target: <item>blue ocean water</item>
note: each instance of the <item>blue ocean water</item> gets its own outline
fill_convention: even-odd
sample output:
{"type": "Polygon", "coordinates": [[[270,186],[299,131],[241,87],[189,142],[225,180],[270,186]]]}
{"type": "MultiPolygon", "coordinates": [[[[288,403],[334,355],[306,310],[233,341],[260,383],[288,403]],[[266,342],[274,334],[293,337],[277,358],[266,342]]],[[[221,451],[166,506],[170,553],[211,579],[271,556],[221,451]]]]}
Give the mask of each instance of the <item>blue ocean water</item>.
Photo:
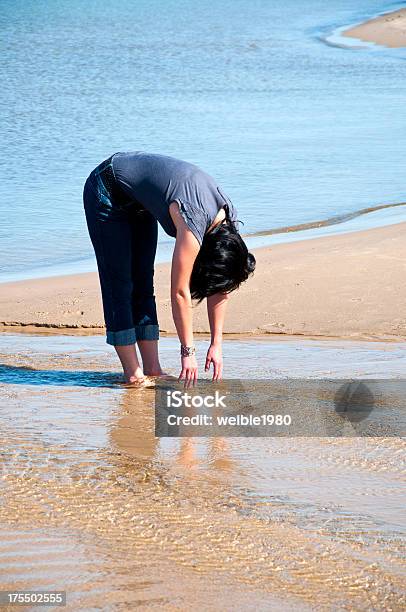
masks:
{"type": "MultiPolygon", "coordinates": [[[[247,233],[306,222],[387,202],[403,202],[406,198],[403,165],[406,137],[405,113],[406,73],[406,51],[353,45],[349,38],[343,46],[330,36],[339,28],[400,6],[376,0],[251,0],[201,0],[122,0],[116,3],[99,0],[3,0],[0,15],[1,49],[1,108],[2,142],[0,196],[2,214],[0,224],[0,279],[37,275],[55,269],[70,273],[95,264],[82,208],[82,185],[92,168],[115,151],[143,149],[173,155],[198,164],[217,179],[235,203],[247,233]]],[[[168,240],[162,232],[163,251],[168,240]]]]}

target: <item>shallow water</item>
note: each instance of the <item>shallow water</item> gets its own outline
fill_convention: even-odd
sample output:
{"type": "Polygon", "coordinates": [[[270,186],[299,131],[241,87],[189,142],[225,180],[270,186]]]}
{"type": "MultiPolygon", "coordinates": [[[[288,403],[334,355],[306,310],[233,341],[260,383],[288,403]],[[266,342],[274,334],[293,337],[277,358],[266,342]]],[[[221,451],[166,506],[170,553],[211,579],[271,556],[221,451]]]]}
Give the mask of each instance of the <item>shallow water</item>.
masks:
{"type": "MultiPolygon", "coordinates": [[[[267,438],[158,439],[154,437],[153,391],[122,388],[114,354],[101,337],[1,334],[0,377],[1,468],[0,547],[2,588],[60,588],[68,591],[68,609],[128,609],[136,605],[177,610],[244,609],[300,610],[313,609],[401,610],[404,605],[402,581],[402,545],[404,534],[404,444],[400,438],[302,438],[288,439],[267,438]]],[[[271,379],[290,376],[396,378],[406,375],[405,344],[298,340],[253,342],[233,340],[224,342],[228,378],[242,376],[250,363],[256,363],[256,374],[271,379]]],[[[161,341],[163,361],[170,372],[177,373],[177,340],[164,337],[161,341]]],[[[198,342],[201,355],[207,342],[198,342]]]]}
{"type": "Polygon", "coordinates": [[[236,205],[246,233],[328,218],[333,215],[405,199],[402,165],[406,135],[404,124],[405,63],[403,51],[355,47],[349,38],[345,48],[324,44],[338,27],[398,6],[381,0],[317,0],[274,2],[267,0],[213,0],[192,4],[185,0],[126,0],[106,6],[99,0],[62,0],[50,3],[45,0],[4,0],[0,17],[2,56],[2,145],[0,194],[2,206],[0,261],[2,281],[19,275],[49,274],[49,265],[70,273],[87,267],[93,250],[87,234],[81,200],[83,183],[91,169],[114,151],[141,149],[162,152],[193,161],[215,176],[236,205]]]}

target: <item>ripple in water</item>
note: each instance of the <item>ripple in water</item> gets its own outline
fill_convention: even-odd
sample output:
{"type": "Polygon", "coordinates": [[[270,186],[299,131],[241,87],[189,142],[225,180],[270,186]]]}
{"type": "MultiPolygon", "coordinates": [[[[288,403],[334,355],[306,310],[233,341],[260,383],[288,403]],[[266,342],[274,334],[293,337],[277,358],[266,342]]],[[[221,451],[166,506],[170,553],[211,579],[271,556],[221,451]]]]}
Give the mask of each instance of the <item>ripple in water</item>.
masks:
{"type": "MultiPolygon", "coordinates": [[[[137,391],[121,387],[113,353],[106,351],[103,338],[48,337],[4,334],[0,381],[1,461],[0,549],[3,588],[60,588],[68,591],[68,609],[145,605],[165,608],[200,609],[203,601],[209,610],[221,606],[230,609],[316,609],[400,610],[404,602],[402,576],[403,441],[396,438],[332,438],[258,439],[234,438],[188,439],[158,439],[154,437],[153,393],[148,389],[137,391]]],[[[294,363],[299,370],[305,362],[309,376],[330,367],[344,372],[351,346],[360,371],[372,372],[400,368],[402,346],[364,343],[296,342],[261,343],[263,372],[271,371],[277,355],[278,373],[286,373],[294,363]],[[306,361],[296,357],[305,350],[306,361]]],[[[231,341],[224,344],[231,376],[242,370],[241,360],[254,359],[260,345],[231,341]]],[[[162,340],[162,352],[169,369],[176,373],[175,340],[162,340]]]]}

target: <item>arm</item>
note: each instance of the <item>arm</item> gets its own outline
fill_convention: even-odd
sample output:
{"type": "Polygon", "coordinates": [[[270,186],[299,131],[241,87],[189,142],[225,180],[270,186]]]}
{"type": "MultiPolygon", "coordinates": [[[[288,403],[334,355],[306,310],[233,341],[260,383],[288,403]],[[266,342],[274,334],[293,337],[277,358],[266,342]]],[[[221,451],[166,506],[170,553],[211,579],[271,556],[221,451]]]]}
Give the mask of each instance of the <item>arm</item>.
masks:
{"type": "MultiPolygon", "coordinates": [[[[190,291],[190,279],[194,263],[200,248],[199,242],[187,226],[179,211],[178,203],[170,203],[170,213],[177,230],[175,247],[172,260],[171,275],[171,301],[173,318],[180,342],[183,346],[193,346],[193,322],[192,303],[190,291]]],[[[185,386],[189,386],[197,381],[197,365],[195,356],[181,357],[182,370],[178,380],[185,379],[185,386]]]]}
{"type": "Polygon", "coordinates": [[[222,352],[222,337],[226,308],[229,297],[229,295],[225,293],[218,293],[207,298],[207,309],[211,334],[211,344],[208,350],[206,359],[205,370],[209,370],[211,362],[213,364],[213,380],[219,380],[222,376],[223,365],[222,352]]]}

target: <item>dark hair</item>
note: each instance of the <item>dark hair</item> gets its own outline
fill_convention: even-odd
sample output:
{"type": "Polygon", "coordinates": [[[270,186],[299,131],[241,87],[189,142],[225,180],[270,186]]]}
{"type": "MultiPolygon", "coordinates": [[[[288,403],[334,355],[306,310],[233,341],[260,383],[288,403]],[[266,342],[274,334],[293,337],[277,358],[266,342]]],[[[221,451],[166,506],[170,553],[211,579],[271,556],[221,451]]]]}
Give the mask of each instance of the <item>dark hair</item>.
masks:
{"type": "Polygon", "coordinates": [[[230,219],[226,208],[226,219],[204,235],[202,245],[195,261],[191,276],[190,283],[191,296],[200,302],[205,298],[219,292],[230,293],[239,287],[241,283],[247,280],[249,276],[254,271],[256,262],[253,254],[249,253],[246,245],[238,231],[236,224],[230,219]]]}

